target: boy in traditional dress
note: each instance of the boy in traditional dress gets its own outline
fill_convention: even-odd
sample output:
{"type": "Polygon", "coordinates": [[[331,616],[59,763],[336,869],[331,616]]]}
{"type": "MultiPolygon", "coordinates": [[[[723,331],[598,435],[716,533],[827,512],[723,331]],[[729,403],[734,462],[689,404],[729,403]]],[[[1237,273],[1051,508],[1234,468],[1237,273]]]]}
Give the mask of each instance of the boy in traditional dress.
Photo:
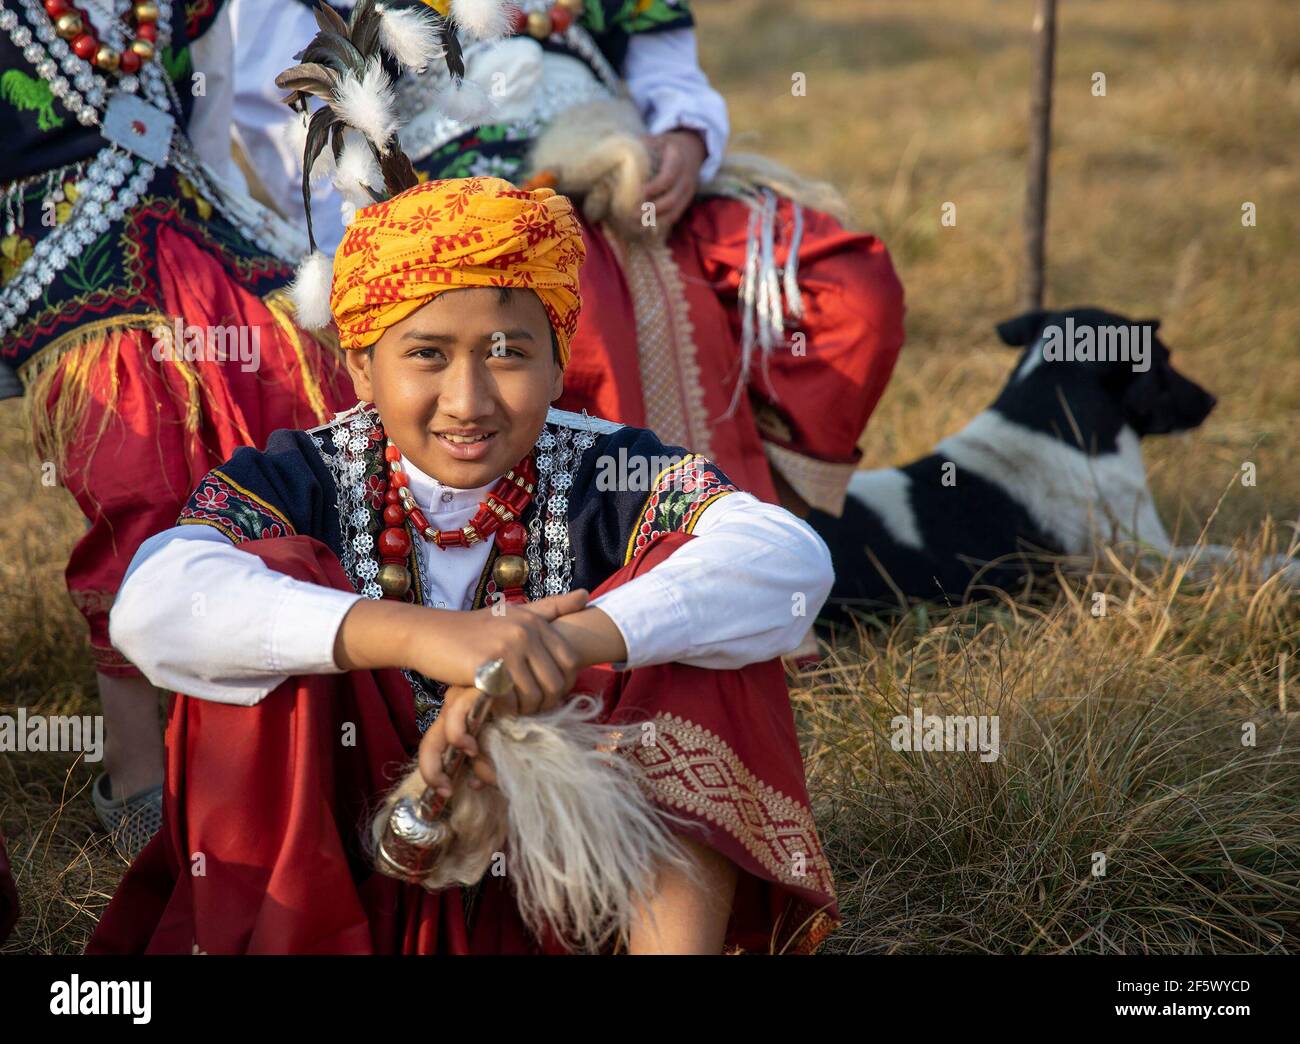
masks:
{"type": "Polygon", "coordinates": [[[91,952],[554,952],[564,940],[525,929],[509,878],[489,874],[470,887],[428,891],[373,872],[361,827],[415,750],[427,785],[450,792],[440,756],[450,744],[473,756],[475,788],[494,784],[494,764],[465,726],[477,670],[501,659],[516,693],[496,714],[537,716],[582,691],[599,695],[602,722],[650,732],[626,753],[687,857],[658,867],[653,890],[621,939],[630,952],[717,952],[726,947],[811,951],[837,921],[831,875],[813,824],[780,656],[798,645],[832,584],[823,543],[801,520],[736,488],[710,460],[664,445],[650,432],[549,408],[560,395],[579,308],[580,225],[569,201],[547,189],[521,190],[493,177],[426,182],[358,212],[335,258],[330,302],[361,404],[318,430],[276,432],[264,452],[243,448],[201,482],[174,528],[145,542],[112,612],[112,638],[155,683],[179,691],[170,710],[165,827],[130,869],[90,945],[91,952]]]}

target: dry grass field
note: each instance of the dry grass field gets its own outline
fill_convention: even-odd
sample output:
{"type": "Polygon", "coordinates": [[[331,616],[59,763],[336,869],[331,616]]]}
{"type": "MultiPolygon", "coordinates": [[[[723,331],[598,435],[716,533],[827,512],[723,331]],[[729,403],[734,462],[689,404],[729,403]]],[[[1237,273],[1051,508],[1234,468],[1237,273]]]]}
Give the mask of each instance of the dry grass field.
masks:
{"type": "MultiPolygon", "coordinates": [[[[825,664],[796,678],[795,697],[819,822],[835,866],[846,923],[825,949],[840,952],[1300,952],[1300,608],[1294,595],[1226,571],[1207,580],[1136,570],[1122,552],[1091,563],[1059,563],[1056,579],[1029,599],[972,609],[920,608],[901,620],[863,619],[859,638],[837,643],[825,664]],[[1003,755],[989,765],[968,754],[893,752],[888,720],[916,705],[931,713],[999,714],[1003,755]],[[1109,594],[1105,618],[1089,612],[1097,591],[1109,594]]],[[[1150,480],[1167,526],[1186,544],[1205,537],[1254,552],[1294,550],[1300,491],[1300,121],[1300,22],[1289,0],[1062,1],[1049,232],[1049,304],[1098,304],[1139,317],[1158,316],[1178,367],[1218,395],[1219,407],[1200,431],[1147,444],[1150,480]],[[1254,488],[1235,481],[1244,461],[1258,466],[1254,488]],[[1242,227],[1241,205],[1256,203],[1258,226],[1242,227]],[[1106,97],[1090,93],[1095,72],[1106,73],[1106,97]]],[[[991,330],[1014,309],[1025,164],[1030,0],[696,0],[703,65],[730,100],[735,138],[844,189],[857,224],[886,240],[908,292],[908,340],[895,377],[862,443],[870,467],[903,462],[923,453],[990,402],[1015,359],[991,330]],[[940,227],[943,203],[957,204],[957,227],[940,227]],[[807,96],[790,95],[792,73],[806,73],[807,96]]],[[[18,705],[50,713],[90,711],[94,677],[60,572],[82,525],[70,496],[42,485],[15,400],[0,405],[0,489],[6,521],[0,543],[0,714],[18,705]]],[[[0,755],[0,816],[26,909],[5,952],[70,952],[82,947],[124,867],[93,828],[87,767],[59,755],[0,755]]]]}

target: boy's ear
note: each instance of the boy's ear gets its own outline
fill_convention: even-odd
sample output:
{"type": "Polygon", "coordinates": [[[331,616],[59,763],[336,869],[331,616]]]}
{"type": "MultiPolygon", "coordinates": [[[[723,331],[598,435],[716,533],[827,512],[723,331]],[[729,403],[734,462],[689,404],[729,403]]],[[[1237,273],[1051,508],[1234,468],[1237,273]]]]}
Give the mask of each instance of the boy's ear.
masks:
{"type": "Polygon", "coordinates": [[[373,361],[373,348],[369,349],[353,349],[345,352],[345,361],[354,386],[354,391],[359,401],[373,401],[373,388],[371,378],[371,368],[373,361]]]}

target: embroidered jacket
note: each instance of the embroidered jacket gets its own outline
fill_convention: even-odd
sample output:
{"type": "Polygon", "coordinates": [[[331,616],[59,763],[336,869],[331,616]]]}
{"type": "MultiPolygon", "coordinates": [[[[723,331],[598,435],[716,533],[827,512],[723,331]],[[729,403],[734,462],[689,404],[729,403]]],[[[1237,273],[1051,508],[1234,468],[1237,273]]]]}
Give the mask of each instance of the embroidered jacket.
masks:
{"type": "MultiPolygon", "coordinates": [[[[0,240],[0,398],[20,393],[18,376],[50,347],[56,353],[94,324],[128,325],[133,317],[145,329],[166,318],[154,244],[165,229],[175,230],[221,261],[236,283],[260,297],[282,286],[293,276],[292,266],[256,244],[203,194],[203,189],[169,165],[152,166],[120,149],[111,152],[98,127],[83,125],[50,87],[59,78],[102,106],[115,85],[83,69],[74,76],[76,56],[42,68],[60,44],[39,2],[35,14],[13,3],[0,17],[13,30],[0,32],[0,167],[3,236],[0,240]],[[51,255],[33,257],[42,241],[66,228],[76,232],[51,255]],[[16,40],[34,41],[22,48],[16,40]]],[[[155,59],[163,73],[178,135],[189,129],[195,107],[195,72],[191,50],[222,15],[224,0],[166,0],[171,35],[155,59]]],[[[211,70],[213,92],[227,88],[221,70],[211,70]]]]}

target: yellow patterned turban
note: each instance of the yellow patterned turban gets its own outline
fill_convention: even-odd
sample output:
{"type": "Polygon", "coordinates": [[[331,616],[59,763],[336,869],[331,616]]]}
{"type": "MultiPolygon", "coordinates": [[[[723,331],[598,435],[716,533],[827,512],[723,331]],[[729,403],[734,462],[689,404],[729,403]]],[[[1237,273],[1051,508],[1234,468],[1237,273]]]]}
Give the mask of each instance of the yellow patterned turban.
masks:
{"type": "Polygon", "coordinates": [[[364,349],[374,344],[386,329],[406,318],[442,292],[467,287],[525,287],[537,292],[555,332],[560,363],[566,364],[579,313],[578,273],[585,254],[578,218],[570,201],[547,188],[522,190],[497,177],[429,180],[386,201],[358,210],[334,257],[331,306],[344,349],[364,349]]]}

